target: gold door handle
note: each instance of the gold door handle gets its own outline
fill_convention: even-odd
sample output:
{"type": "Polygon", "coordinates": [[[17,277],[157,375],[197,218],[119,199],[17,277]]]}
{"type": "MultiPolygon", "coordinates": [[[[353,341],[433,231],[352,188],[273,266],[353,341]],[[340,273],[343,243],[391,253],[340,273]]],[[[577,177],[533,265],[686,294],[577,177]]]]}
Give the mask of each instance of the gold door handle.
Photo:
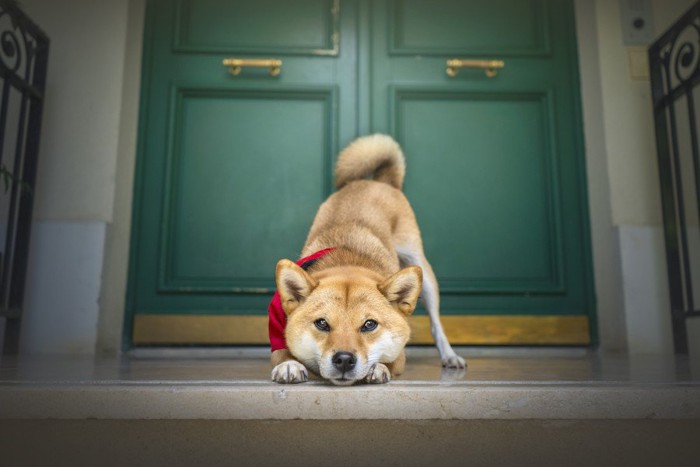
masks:
{"type": "Polygon", "coordinates": [[[223,65],[229,67],[229,72],[233,75],[239,75],[243,67],[269,68],[269,74],[274,77],[279,75],[281,72],[282,60],[278,59],[251,59],[229,58],[223,59],[223,65]]]}
{"type": "Polygon", "coordinates": [[[504,68],[505,64],[503,60],[491,60],[449,59],[446,63],[447,67],[446,72],[448,76],[453,77],[457,76],[460,68],[476,68],[483,69],[487,77],[492,78],[496,76],[498,70],[504,68]]]}

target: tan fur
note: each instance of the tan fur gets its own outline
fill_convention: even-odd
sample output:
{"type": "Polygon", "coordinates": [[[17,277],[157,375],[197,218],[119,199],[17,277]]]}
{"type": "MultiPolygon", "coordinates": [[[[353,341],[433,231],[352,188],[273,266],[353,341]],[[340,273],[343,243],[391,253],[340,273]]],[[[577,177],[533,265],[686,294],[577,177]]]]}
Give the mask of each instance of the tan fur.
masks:
{"type": "Polygon", "coordinates": [[[351,181],[373,176],[374,180],[386,183],[398,189],[402,188],[405,171],[405,163],[403,154],[399,146],[392,138],[379,134],[375,134],[355,140],[339,154],[336,166],[336,186],[339,190],[351,181]]]}
{"type": "MultiPolygon", "coordinates": [[[[431,296],[431,318],[437,315],[437,284],[429,264],[423,254],[421,237],[413,211],[400,189],[404,175],[404,157],[397,143],[386,135],[374,135],[358,139],[341,152],[337,165],[336,182],[341,189],[332,195],[321,205],[311,228],[302,252],[302,258],[327,248],[335,248],[305,271],[290,260],[279,260],[276,271],[276,280],[283,308],[288,318],[285,335],[289,350],[274,351],[271,360],[273,365],[272,380],[283,383],[301,382],[307,380],[309,370],[336,384],[345,385],[358,382],[383,383],[402,372],[405,364],[404,348],[410,337],[410,328],[406,319],[415,309],[424,279],[430,282],[427,290],[431,296]],[[350,369],[339,362],[351,354],[355,360],[350,369]],[[377,322],[376,330],[362,332],[363,324],[377,322]],[[322,318],[329,326],[329,330],[320,330],[316,324],[322,318]],[[375,180],[362,180],[372,175],[375,180]],[[409,266],[401,269],[402,262],[409,266]]],[[[435,319],[432,324],[444,365],[464,368],[464,361],[453,352],[442,332],[439,320],[435,319]]]]}

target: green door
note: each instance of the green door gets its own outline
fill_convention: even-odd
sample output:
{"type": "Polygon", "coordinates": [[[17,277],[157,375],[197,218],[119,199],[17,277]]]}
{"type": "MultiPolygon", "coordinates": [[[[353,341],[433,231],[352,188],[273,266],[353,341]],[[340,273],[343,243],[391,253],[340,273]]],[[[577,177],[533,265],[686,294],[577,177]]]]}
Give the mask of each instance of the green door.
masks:
{"type": "MultiPolygon", "coordinates": [[[[140,133],[125,345],[266,343],[266,307],[274,287],[273,268],[279,257],[297,257],[318,204],[331,192],[333,163],[337,151],[359,134],[378,131],[393,134],[403,146],[407,159],[406,193],[415,208],[423,232],[426,250],[440,281],[446,330],[453,343],[590,344],[591,287],[572,4],[562,0],[405,1],[153,0],[148,3],[140,133]],[[454,77],[445,72],[448,59],[499,59],[505,65],[491,78],[482,69],[460,68],[454,77]],[[221,62],[230,57],[249,61],[243,65],[235,76],[221,62]],[[281,59],[281,73],[276,73],[258,59],[281,59]]],[[[413,322],[415,343],[430,342],[427,320],[420,312],[413,322]]]]}

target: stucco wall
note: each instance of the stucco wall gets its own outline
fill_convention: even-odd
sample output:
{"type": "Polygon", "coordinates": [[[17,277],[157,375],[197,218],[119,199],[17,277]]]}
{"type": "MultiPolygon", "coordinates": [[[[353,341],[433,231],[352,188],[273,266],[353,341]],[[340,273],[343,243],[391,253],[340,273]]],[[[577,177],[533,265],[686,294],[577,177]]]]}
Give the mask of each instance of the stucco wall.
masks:
{"type": "Polygon", "coordinates": [[[128,0],[21,0],[21,5],[27,14],[45,30],[51,41],[45,108],[35,203],[35,219],[88,222],[98,221],[107,222],[111,220],[115,188],[115,171],[119,131],[119,121],[122,103],[122,79],[124,67],[128,0]]]}
{"type": "MultiPolygon", "coordinates": [[[[611,202],[614,225],[661,225],[661,211],[653,120],[651,109],[651,92],[649,79],[634,79],[630,76],[629,57],[630,48],[623,44],[619,5],[619,1],[599,0],[596,3],[598,43],[606,46],[599,48],[599,54],[603,99],[604,105],[602,115],[605,127],[605,144],[611,181],[611,202]]],[[[693,4],[694,0],[654,0],[652,4],[654,15],[654,27],[657,38],[683,13],[693,4]]]]}
{"type": "Polygon", "coordinates": [[[95,351],[106,231],[113,212],[118,154],[127,25],[128,0],[21,0],[20,6],[48,35],[51,41],[45,105],[35,197],[34,225],[31,242],[20,349],[25,352],[91,353],[95,351]]]}
{"type": "MultiPolygon", "coordinates": [[[[623,44],[619,1],[599,0],[595,2],[597,41],[604,46],[598,48],[603,136],[610,187],[611,222],[617,237],[622,283],[622,294],[627,346],[630,353],[672,353],[672,339],[661,217],[660,197],[652,111],[650,83],[648,79],[633,79],[630,72],[629,54],[635,50],[623,44]]],[[[657,37],[694,3],[690,0],[653,0],[654,29],[657,37]]]]}

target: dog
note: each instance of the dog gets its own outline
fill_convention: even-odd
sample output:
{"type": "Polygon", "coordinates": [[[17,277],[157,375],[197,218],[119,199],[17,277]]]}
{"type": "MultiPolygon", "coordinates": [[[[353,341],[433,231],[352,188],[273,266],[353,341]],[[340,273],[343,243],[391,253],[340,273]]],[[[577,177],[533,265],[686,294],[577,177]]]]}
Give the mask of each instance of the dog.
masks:
{"type": "Polygon", "coordinates": [[[405,173],[405,159],[399,144],[388,135],[375,134],[357,139],[339,153],[335,173],[336,191],[319,208],[302,251],[303,259],[296,263],[287,259],[278,261],[275,273],[277,292],[270,306],[269,328],[272,347],[272,380],[279,383],[300,383],[308,380],[310,371],[337,385],[351,385],[359,382],[386,383],[403,372],[405,365],[405,347],[411,335],[407,317],[414,311],[420,295],[431,320],[431,331],[444,367],[465,368],[465,361],[455,353],[445,336],[439,317],[439,288],[434,273],[424,254],[420,232],[413,210],[401,190],[405,173]]]}

